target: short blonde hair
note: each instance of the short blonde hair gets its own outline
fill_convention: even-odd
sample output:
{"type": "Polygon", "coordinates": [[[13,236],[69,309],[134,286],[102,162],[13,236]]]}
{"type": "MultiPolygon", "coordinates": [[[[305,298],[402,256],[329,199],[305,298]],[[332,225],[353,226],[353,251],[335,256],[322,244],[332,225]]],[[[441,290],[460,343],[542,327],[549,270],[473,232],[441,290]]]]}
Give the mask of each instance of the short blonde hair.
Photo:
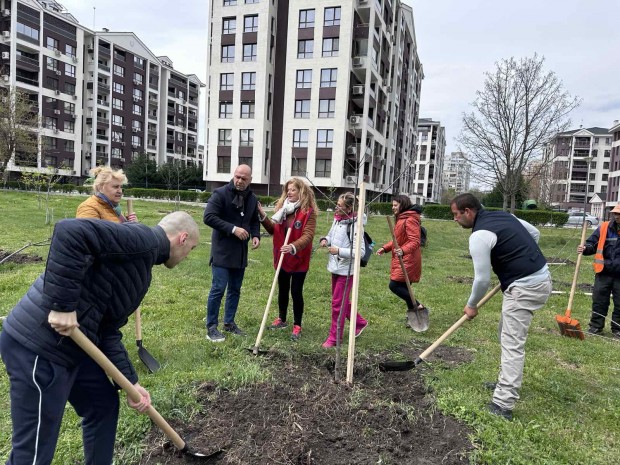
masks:
{"type": "Polygon", "coordinates": [[[90,170],[90,175],[95,178],[93,185],[93,190],[94,194],[101,192],[101,186],[108,183],[112,180],[118,181],[123,185],[128,183],[128,180],[122,169],[114,170],[107,166],[98,166],[90,170]]]}

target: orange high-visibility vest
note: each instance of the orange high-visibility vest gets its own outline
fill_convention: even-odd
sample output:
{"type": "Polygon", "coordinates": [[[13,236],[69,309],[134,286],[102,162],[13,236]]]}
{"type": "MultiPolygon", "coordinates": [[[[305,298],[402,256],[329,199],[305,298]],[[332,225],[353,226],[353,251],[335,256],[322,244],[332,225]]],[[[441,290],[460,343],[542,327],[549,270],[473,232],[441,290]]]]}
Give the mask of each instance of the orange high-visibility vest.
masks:
{"type": "Polygon", "coordinates": [[[593,266],[595,273],[599,273],[603,270],[604,266],[604,262],[603,251],[606,239],[607,231],[608,231],[609,221],[601,223],[600,230],[600,234],[594,259],[593,266]]]}

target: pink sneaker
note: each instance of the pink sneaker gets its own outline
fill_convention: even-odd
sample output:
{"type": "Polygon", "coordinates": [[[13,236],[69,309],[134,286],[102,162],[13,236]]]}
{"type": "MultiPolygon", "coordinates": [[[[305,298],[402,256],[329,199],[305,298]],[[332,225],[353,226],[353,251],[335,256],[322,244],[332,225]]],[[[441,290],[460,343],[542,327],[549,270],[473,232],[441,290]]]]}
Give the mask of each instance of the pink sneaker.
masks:
{"type": "Polygon", "coordinates": [[[302,328],[298,325],[295,325],[294,324],[292,333],[291,338],[292,341],[297,341],[300,339],[301,335],[302,328]]]}
{"type": "Polygon", "coordinates": [[[364,330],[368,325],[368,321],[367,320],[364,324],[357,327],[356,326],[355,335],[356,338],[359,337],[364,330]]]}
{"type": "Polygon", "coordinates": [[[336,342],[328,339],[322,345],[323,348],[332,348],[336,346],[336,342]]]}

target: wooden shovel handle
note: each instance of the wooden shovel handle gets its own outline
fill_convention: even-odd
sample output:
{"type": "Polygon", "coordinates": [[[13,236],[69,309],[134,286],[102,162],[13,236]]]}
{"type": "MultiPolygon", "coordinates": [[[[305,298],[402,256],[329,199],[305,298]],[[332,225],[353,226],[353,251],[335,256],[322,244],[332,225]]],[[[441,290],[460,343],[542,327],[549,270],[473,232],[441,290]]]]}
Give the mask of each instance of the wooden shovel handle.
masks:
{"type": "MultiPolygon", "coordinates": [[[[142,396],[134,386],[102,352],[98,347],[93,344],[77,327],[71,333],[70,338],[92,358],[127,394],[134,402],[139,402],[142,396]]],[[[146,413],[153,421],[157,425],[179,450],[183,450],[186,446],[185,442],[151,404],[146,413]]]]}
{"type": "Polygon", "coordinates": [[[134,213],[133,206],[133,200],[131,199],[127,199],[127,205],[128,215],[134,213]]]}
{"type": "MultiPolygon", "coordinates": [[[[578,253],[576,264],[571,287],[567,309],[564,315],[569,318],[571,317],[572,306],[576,289],[576,282],[579,274],[580,264],[584,253],[578,253]]],[[[580,241],[580,245],[584,244],[587,227],[587,223],[584,217],[582,228],[582,232],[580,241]]]]}
{"type": "MultiPolygon", "coordinates": [[[[413,290],[411,286],[407,271],[403,260],[402,256],[398,255],[399,262],[404,276],[406,285],[413,305],[415,305],[416,301],[413,290]]],[[[394,227],[390,216],[385,216],[392,236],[393,248],[400,248],[397,241],[395,234],[394,227]]]]}

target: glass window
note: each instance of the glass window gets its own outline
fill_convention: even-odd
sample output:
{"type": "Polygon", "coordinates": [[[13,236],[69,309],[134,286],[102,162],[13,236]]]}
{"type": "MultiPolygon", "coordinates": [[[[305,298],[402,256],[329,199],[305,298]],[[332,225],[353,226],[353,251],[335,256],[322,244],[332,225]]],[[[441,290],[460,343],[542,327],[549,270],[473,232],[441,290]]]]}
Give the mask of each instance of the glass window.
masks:
{"type": "Polygon", "coordinates": [[[254,144],[254,129],[241,129],[240,132],[240,140],[239,145],[242,146],[253,146],[254,144]]]}
{"type": "Polygon", "coordinates": [[[247,119],[250,118],[254,118],[255,116],[255,102],[241,102],[241,118],[247,119]]]}
{"type": "Polygon", "coordinates": [[[143,100],[143,91],[140,89],[134,88],[133,91],[133,95],[134,101],[139,101],[143,100]]]}
{"type": "Polygon", "coordinates": [[[24,24],[17,22],[16,25],[16,29],[17,33],[33,39],[38,42],[39,38],[39,30],[33,28],[24,24]]]}
{"type": "Polygon", "coordinates": [[[233,108],[233,103],[229,101],[224,101],[219,103],[219,118],[232,118],[233,108]]]}
{"type": "Polygon", "coordinates": [[[313,50],[314,40],[298,40],[298,49],[297,58],[303,59],[304,58],[313,58],[313,50]]]}
{"type": "Polygon", "coordinates": [[[124,85],[116,82],[113,83],[113,88],[114,92],[121,93],[119,94],[124,94],[124,85]]]}
{"type": "Polygon", "coordinates": [[[248,61],[257,61],[257,44],[244,44],[243,47],[243,61],[247,62],[248,61]]]}
{"type": "Polygon", "coordinates": [[[221,62],[234,62],[235,54],[235,46],[233,45],[223,45],[221,51],[221,62]]]}
{"type": "Polygon", "coordinates": [[[113,66],[113,73],[118,76],[123,77],[124,77],[125,72],[125,68],[119,65],[115,64],[113,66]]]}
{"type": "Polygon", "coordinates": [[[74,151],[74,141],[72,140],[65,140],[64,143],[64,147],[65,151],[72,152],[74,151]]]}
{"type": "Polygon", "coordinates": [[[234,82],[234,73],[221,73],[220,76],[220,90],[233,90],[234,82]]]}
{"type": "Polygon", "coordinates": [[[339,38],[325,38],[323,40],[323,44],[322,57],[333,57],[338,56],[339,46],[339,38]]]}
{"type": "Polygon", "coordinates": [[[64,92],[70,95],[75,95],[76,88],[75,84],[69,82],[65,82],[64,85],[64,92]]]}
{"type": "Polygon", "coordinates": [[[335,26],[340,25],[341,11],[341,7],[327,7],[324,11],[324,26],[335,26]]]}
{"type": "Polygon", "coordinates": [[[46,87],[50,89],[58,90],[59,82],[59,80],[58,79],[47,76],[46,79],[46,87]]]}
{"type": "Polygon", "coordinates": [[[218,145],[223,146],[230,146],[232,142],[232,130],[230,129],[219,129],[218,132],[218,145]]]}
{"type": "Polygon", "coordinates": [[[141,121],[133,120],[132,123],[132,128],[135,129],[142,131],[143,124],[141,121]]]}
{"type": "Polygon", "coordinates": [[[329,68],[321,70],[321,78],[320,87],[336,87],[337,81],[337,68],[329,68]]]}
{"type": "Polygon", "coordinates": [[[143,113],[143,108],[142,106],[137,104],[133,104],[133,109],[132,111],[134,115],[139,115],[140,117],[143,113]]]}
{"type": "Polygon", "coordinates": [[[48,70],[57,71],[58,69],[58,67],[59,61],[53,58],[49,57],[47,57],[46,60],[47,64],[47,68],[48,70]]]}
{"type": "Polygon", "coordinates": [[[134,66],[139,68],[144,69],[145,67],[145,60],[142,58],[138,56],[134,55],[134,66]]]}
{"type": "Polygon", "coordinates": [[[75,122],[72,120],[68,120],[64,121],[64,131],[68,133],[74,133],[75,131],[75,122]]]}
{"type": "Polygon", "coordinates": [[[141,146],[142,144],[142,137],[137,135],[132,135],[132,146],[134,147],[141,146]]]}
{"type": "Polygon", "coordinates": [[[46,39],[46,47],[51,50],[57,50],[59,46],[59,44],[58,40],[48,36],[46,39]]]}
{"type": "Polygon", "coordinates": [[[112,141],[115,142],[122,142],[123,140],[123,133],[119,131],[112,131],[112,141]]]}
{"type": "Polygon", "coordinates": [[[333,142],[334,130],[330,129],[318,129],[317,132],[317,148],[333,148],[333,142]]]}
{"type": "Polygon", "coordinates": [[[305,70],[297,70],[296,83],[296,88],[311,88],[312,82],[312,70],[307,69],[305,70]]]}
{"type": "Polygon", "coordinates": [[[315,9],[307,9],[305,10],[300,10],[299,15],[299,28],[309,28],[314,27],[315,15],[315,9]]]}
{"type": "Polygon", "coordinates": [[[318,113],[319,118],[335,118],[335,99],[320,99],[319,102],[319,115],[318,113]]]}
{"type": "Polygon", "coordinates": [[[222,34],[234,34],[236,31],[236,18],[234,17],[226,17],[228,18],[223,18],[222,27],[222,34]]]}
{"type": "Polygon", "coordinates": [[[231,169],[231,158],[227,156],[218,156],[217,159],[218,166],[217,167],[217,172],[220,173],[230,173],[231,169]]]}
{"type": "Polygon", "coordinates": [[[308,136],[309,130],[307,129],[296,129],[294,130],[293,131],[293,147],[308,147],[308,136]]]}
{"type": "Polygon", "coordinates": [[[244,16],[244,33],[254,32],[258,32],[258,15],[247,15],[249,16],[244,16]]]}
{"type": "Polygon", "coordinates": [[[331,160],[327,159],[317,159],[315,162],[315,177],[330,177],[331,171],[331,160]]]}
{"type": "Polygon", "coordinates": [[[76,57],[76,47],[70,44],[66,44],[65,47],[65,53],[67,56],[76,57]]]}
{"type": "Polygon", "coordinates": [[[298,176],[305,176],[307,173],[307,160],[304,158],[293,158],[291,166],[291,175],[298,176]]]}
{"type": "Polygon", "coordinates": [[[124,108],[124,101],[120,99],[117,98],[113,98],[112,101],[112,105],[114,109],[123,110],[124,108]]]}
{"type": "Polygon", "coordinates": [[[142,85],[143,83],[144,77],[142,74],[134,72],[133,78],[134,84],[142,85]]]}
{"type": "Polygon", "coordinates": [[[124,117],[120,115],[113,115],[112,118],[112,123],[113,125],[122,126],[124,123],[124,117]]]}
{"type": "Polygon", "coordinates": [[[66,63],[65,64],[65,75],[70,77],[74,77],[75,79],[76,71],[76,67],[73,65],[66,63]]]}
{"type": "Polygon", "coordinates": [[[255,90],[256,78],[256,72],[246,72],[242,73],[242,90],[255,90]]]}
{"type": "Polygon", "coordinates": [[[310,118],[310,100],[295,100],[295,107],[294,118],[310,118]]]}
{"type": "Polygon", "coordinates": [[[254,4],[259,3],[259,0],[245,0],[245,4],[254,4]]]}
{"type": "Polygon", "coordinates": [[[237,0],[223,0],[223,6],[233,6],[237,5],[237,0]]]}
{"type": "Polygon", "coordinates": [[[67,102],[63,102],[64,112],[65,114],[74,115],[75,113],[75,104],[67,102]]]}
{"type": "Polygon", "coordinates": [[[45,117],[44,120],[44,127],[48,129],[57,129],[58,118],[49,117],[45,117]]]}

